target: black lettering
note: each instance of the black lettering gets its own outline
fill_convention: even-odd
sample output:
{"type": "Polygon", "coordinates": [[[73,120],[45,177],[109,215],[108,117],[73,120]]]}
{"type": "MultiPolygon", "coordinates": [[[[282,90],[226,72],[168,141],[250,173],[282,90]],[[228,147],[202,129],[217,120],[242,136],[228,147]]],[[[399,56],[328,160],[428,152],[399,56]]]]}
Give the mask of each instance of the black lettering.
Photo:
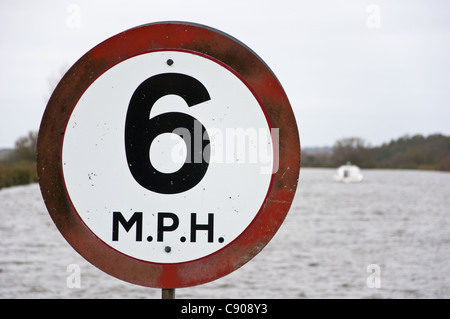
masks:
{"type": "Polygon", "coordinates": [[[205,175],[209,164],[210,152],[210,141],[205,127],[196,119],[188,114],[177,112],[167,112],[150,118],[152,108],[158,99],[169,94],[174,94],[183,98],[189,107],[208,101],[210,97],[208,92],[204,85],[194,78],[184,74],[172,73],[163,73],[151,77],[140,84],[132,95],[127,112],[125,126],[125,147],[127,160],[131,174],[140,185],[151,191],[164,194],[174,194],[186,191],[197,185],[205,175]],[[157,170],[153,165],[149,157],[149,151],[153,140],[159,135],[165,133],[172,133],[180,135],[186,143],[188,153],[184,164],[178,171],[171,173],[164,173],[157,170]],[[191,142],[194,135],[194,143],[191,142]],[[185,132],[189,133],[188,137],[185,132]]]}
{"type": "Polygon", "coordinates": [[[124,217],[120,212],[113,212],[113,218],[112,241],[119,241],[119,223],[122,225],[126,232],[129,232],[136,222],[136,241],[142,241],[142,216],[143,216],[142,212],[135,212],[128,221],[124,217]]]}
{"type": "Polygon", "coordinates": [[[214,220],[214,214],[209,212],[208,217],[208,223],[206,224],[197,224],[197,218],[196,213],[192,213],[191,216],[191,242],[196,242],[196,234],[197,230],[204,230],[208,231],[208,242],[213,242],[213,238],[214,220]]]}
{"type": "Polygon", "coordinates": [[[157,241],[159,242],[163,241],[164,236],[164,232],[169,231],[173,231],[178,228],[179,222],[177,215],[167,212],[160,212],[159,214],[158,212],[157,231],[157,241]],[[169,226],[165,226],[164,223],[164,219],[172,219],[172,224],[169,226]]]}

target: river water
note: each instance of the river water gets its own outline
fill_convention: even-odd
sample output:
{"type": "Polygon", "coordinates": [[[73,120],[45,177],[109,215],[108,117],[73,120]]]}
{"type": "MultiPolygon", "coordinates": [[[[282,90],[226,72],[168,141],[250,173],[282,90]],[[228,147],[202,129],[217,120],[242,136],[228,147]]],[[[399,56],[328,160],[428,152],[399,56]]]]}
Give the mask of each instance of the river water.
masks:
{"type": "MultiPolygon", "coordinates": [[[[402,170],[364,170],[364,182],[356,184],[341,184],[333,182],[334,169],[301,169],[299,188],[287,218],[276,235],[263,251],[240,269],[215,281],[203,285],[176,290],[176,298],[450,298],[450,173],[402,170]]],[[[64,240],[48,215],[37,184],[0,189],[0,298],[160,298],[161,290],[133,285],[109,276],[87,262],[64,240]],[[79,289],[73,282],[74,269],[79,270],[79,289]]]]}

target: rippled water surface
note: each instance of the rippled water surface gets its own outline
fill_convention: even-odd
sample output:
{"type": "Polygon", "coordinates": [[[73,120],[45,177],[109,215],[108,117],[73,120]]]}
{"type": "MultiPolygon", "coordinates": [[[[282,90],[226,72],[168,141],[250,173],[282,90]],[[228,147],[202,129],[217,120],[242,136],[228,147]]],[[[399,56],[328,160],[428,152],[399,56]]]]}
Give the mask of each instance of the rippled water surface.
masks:
{"type": "MultiPolygon", "coordinates": [[[[333,169],[301,169],[300,185],[288,216],[279,231],[262,252],[237,271],[208,284],[176,290],[176,298],[450,298],[450,182],[450,173],[394,170],[364,170],[364,182],[357,184],[339,184],[332,181],[333,169]],[[371,264],[379,265],[380,288],[369,288],[366,281],[376,275],[366,268],[371,264]]],[[[0,298],[160,298],[161,290],[132,285],[109,276],[87,262],[66,242],[54,225],[45,207],[37,184],[0,190],[0,298]],[[67,288],[67,278],[72,274],[66,270],[71,263],[80,266],[80,288],[67,288]]]]}

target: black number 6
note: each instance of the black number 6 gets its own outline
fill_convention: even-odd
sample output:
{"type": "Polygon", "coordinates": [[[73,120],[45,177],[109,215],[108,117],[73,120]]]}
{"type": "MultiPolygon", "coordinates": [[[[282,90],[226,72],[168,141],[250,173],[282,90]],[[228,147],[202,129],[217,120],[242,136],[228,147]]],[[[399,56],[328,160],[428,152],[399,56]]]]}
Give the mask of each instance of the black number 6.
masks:
{"type": "Polygon", "coordinates": [[[157,115],[150,119],[150,112],[156,101],[165,95],[174,94],[183,98],[189,107],[211,100],[209,94],[203,84],[194,78],[184,74],[174,73],[163,73],[149,78],[140,84],[132,95],[127,112],[125,126],[125,143],[126,155],[129,168],[135,180],[143,187],[154,192],[165,194],[175,194],[189,190],[200,182],[207,171],[210,154],[209,149],[210,140],[205,128],[198,120],[188,114],[177,112],[170,112],[157,115]],[[174,133],[180,135],[185,141],[188,153],[184,164],[178,171],[171,173],[163,173],[154,168],[151,162],[149,154],[151,143],[161,133],[174,133]],[[201,125],[201,137],[194,137],[194,127],[201,125]],[[178,133],[180,128],[187,130],[190,134],[189,138],[178,133]],[[193,142],[194,138],[201,139],[201,147],[193,142]]]}

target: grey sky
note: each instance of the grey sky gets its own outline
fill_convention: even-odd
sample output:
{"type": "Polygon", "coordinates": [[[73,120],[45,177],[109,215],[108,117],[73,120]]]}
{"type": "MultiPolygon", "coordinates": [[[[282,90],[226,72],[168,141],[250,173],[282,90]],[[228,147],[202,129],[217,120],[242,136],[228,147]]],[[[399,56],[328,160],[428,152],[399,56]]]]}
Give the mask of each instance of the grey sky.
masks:
{"type": "Polygon", "coordinates": [[[255,51],[272,69],[284,87],[296,115],[302,146],[330,146],[340,137],[359,136],[374,146],[406,134],[450,133],[450,2],[445,0],[385,0],[312,0],[306,1],[266,0],[248,1],[243,0],[213,1],[202,0],[126,1],[1,1],[0,9],[0,148],[13,146],[16,139],[31,130],[37,130],[52,86],[57,82],[64,70],[76,62],[83,54],[102,41],[126,29],[146,23],[171,20],[187,21],[208,25],[234,36],[255,51]]]}

